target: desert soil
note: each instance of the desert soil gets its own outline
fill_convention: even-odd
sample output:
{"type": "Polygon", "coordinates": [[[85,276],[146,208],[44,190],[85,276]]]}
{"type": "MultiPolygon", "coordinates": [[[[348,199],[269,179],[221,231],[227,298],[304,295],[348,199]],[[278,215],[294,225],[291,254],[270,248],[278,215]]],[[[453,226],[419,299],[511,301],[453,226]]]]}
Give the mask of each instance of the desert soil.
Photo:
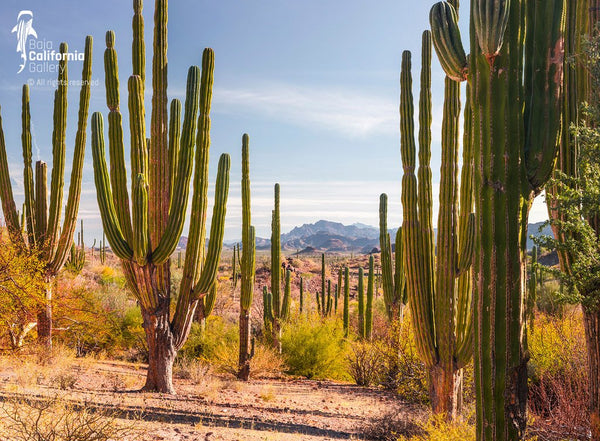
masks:
{"type": "MultiPolygon", "coordinates": [[[[241,441],[276,440],[289,441],[308,440],[364,439],[361,430],[372,418],[381,416],[399,404],[397,399],[380,389],[359,387],[350,384],[300,379],[257,379],[246,383],[237,381],[231,377],[207,374],[199,380],[176,379],[175,386],[179,395],[173,396],[137,392],[144,383],[145,366],[138,364],[80,359],[74,360],[67,366],[57,367],[16,364],[8,359],[0,362],[0,401],[18,397],[30,400],[46,400],[57,395],[91,409],[118,411],[125,424],[134,425],[144,441],[172,440],[241,441]]],[[[406,412],[412,411],[407,405],[406,412]]]]}

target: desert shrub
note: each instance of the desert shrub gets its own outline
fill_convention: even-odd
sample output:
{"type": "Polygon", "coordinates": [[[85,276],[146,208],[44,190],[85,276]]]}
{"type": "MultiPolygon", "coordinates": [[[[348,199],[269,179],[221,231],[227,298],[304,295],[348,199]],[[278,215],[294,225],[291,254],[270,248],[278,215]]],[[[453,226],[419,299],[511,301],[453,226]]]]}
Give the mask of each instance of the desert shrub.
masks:
{"type": "Polygon", "coordinates": [[[397,407],[369,419],[359,430],[365,439],[384,441],[395,441],[399,439],[412,439],[412,437],[421,436],[426,433],[419,423],[421,416],[415,417],[415,411],[421,413],[419,409],[409,409],[401,407],[397,407]]]}
{"type": "Polygon", "coordinates": [[[407,312],[402,323],[394,322],[386,328],[386,332],[378,331],[379,337],[378,347],[381,353],[382,371],[381,383],[384,387],[396,391],[401,398],[412,403],[425,403],[429,401],[427,382],[427,371],[425,366],[418,356],[415,345],[411,318],[407,312]]]}
{"type": "Polygon", "coordinates": [[[554,280],[550,280],[537,289],[536,296],[536,306],[539,311],[553,316],[562,317],[565,309],[565,297],[561,290],[563,289],[558,281],[554,280]]]}
{"type": "Polygon", "coordinates": [[[577,437],[586,433],[589,426],[588,415],[586,411],[588,398],[587,367],[587,358],[585,342],[585,333],[580,310],[574,309],[561,318],[539,313],[536,318],[534,327],[529,331],[528,342],[531,359],[529,363],[529,405],[533,414],[537,416],[532,432],[542,435],[548,431],[556,432],[559,427],[562,437],[577,437]]]}
{"type": "Polygon", "coordinates": [[[476,439],[475,432],[475,426],[470,423],[468,419],[463,421],[460,420],[448,422],[442,415],[432,416],[425,421],[419,423],[422,433],[416,435],[408,436],[403,435],[398,438],[398,441],[473,441],[476,439]]]}
{"type": "Polygon", "coordinates": [[[132,423],[124,423],[119,421],[116,413],[99,410],[89,411],[82,405],[76,405],[66,402],[59,397],[55,397],[47,400],[25,400],[11,399],[3,402],[0,406],[0,438],[16,441],[28,441],[32,440],[41,441],[105,441],[121,438],[125,436],[134,437],[135,433],[132,423]]]}
{"type": "Polygon", "coordinates": [[[281,342],[288,373],[311,378],[349,379],[345,361],[348,349],[341,323],[333,319],[318,320],[314,317],[300,316],[294,321],[287,324],[284,328],[281,342]]]}
{"type": "MultiPolygon", "coordinates": [[[[225,373],[236,375],[238,368],[239,346],[239,330],[238,325],[216,316],[210,316],[203,328],[199,323],[194,323],[188,341],[177,357],[186,360],[200,359],[210,364],[216,372],[225,373]]],[[[262,377],[277,376],[283,371],[283,360],[278,354],[259,339],[255,339],[254,355],[251,360],[251,377],[262,377]]]]}
{"type": "Polygon", "coordinates": [[[382,366],[380,360],[381,350],[376,343],[368,341],[359,341],[351,344],[351,349],[347,357],[349,374],[358,386],[368,386],[379,383],[382,372],[382,366]]]}
{"type": "Polygon", "coordinates": [[[211,365],[204,360],[195,358],[178,357],[174,365],[173,370],[174,376],[177,378],[189,380],[193,382],[194,384],[199,385],[203,384],[211,374],[211,365]]]}

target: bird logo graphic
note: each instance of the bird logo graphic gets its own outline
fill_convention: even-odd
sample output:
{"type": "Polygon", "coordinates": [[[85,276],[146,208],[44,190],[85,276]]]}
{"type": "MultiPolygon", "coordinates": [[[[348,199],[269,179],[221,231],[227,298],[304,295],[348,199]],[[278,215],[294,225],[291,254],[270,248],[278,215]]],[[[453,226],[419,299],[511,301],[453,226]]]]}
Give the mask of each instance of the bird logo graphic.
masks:
{"type": "Polygon", "coordinates": [[[21,73],[25,67],[27,60],[26,44],[29,37],[38,38],[35,30],[32,25],[33,19],[33,12],[29,10],[23,10],[19,12],[17,19],[17,23],[10,33],[16,33],[17,39],[17,47],[16,49],[17,53],[21,53],[21,57],[23,62],[20,66],[20,70],[16,73],[21,73]]]}

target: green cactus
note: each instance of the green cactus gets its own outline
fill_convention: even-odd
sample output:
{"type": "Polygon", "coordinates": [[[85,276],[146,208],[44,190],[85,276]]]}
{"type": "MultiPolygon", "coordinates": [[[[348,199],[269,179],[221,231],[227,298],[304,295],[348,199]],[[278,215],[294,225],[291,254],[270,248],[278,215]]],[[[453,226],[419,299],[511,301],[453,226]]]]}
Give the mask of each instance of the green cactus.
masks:
{"type": "Polygon", "coordinates": [[[105,234],[103,231],[103,235],[99,250],[99,258],[102,265],[106,264],[106,241],[105,234]]]}
{"type": "MultiPolygon", "coordinates": [[[[80,198],[89,105],[92,55],[92,37],[88,36],[85,43],[85,54],[82,73],[82,83],[79,101],[78,123],[67,204],[63,207],[64,176],[66,148],[67,102],[68,77],[67,56],[63,57],[59,64],[58,87],[55,93],[53,139],[52,144],[53,154],[50,195],[48,207],[47,176],[47,166],[45,162],[37,161],[35,169],[35,181],[32,166],[32,144],[29,87],[24,84],[22,95],[22,145],[24,164],[25,221],[27,233],[23,234],[14,200],[9,172],[2,122],[0,117],[0,196],[4,218],[11,241],[19,248],[31,253],[35,252],[44,264],[45,291],[43,295],[46,304],[38,313],[37,328],[39,341],[48,349],[52,346],[52,295],[56,276],[65,263],[73,243],[80,198]],[[64,221],[61,227],[61,216],[64,210],[64,221]]],[[[67,44],[63,42],[60,46],[60,53],[65,55],[68,51],[67,44]]]]}
{"type": "Polygon", "coordinates": [[[331,282],[329,279],[327,282],[327,302],[325,312],[325,316],[330,316],[332,311],[333,301],[331,293],[331,282]]]}
{"type": "MultiPolygon", "coordinates": [[[[558,145],[563,101],[562,93],[565,27],[565,0],[491,0],[485,1],[473,0],[470,16],[470,53],[466,78],[470,87],[470,100],[473,110],[468,131],[472,142],[475,170],[473,184],[475,193],[476,233],[473,269],[475,285],[474,318],[477,440],[521,440],[526,426],[527,378],[527,351],[524,336],[524,276],[528,214],[535,195],[539,194],[552,172],[558,145]]],[[[439,35],[441,28],[453,28],[456,14],[450,16],[437,13],[442,8],[457,7],[457,3],[441,3],[434,5],[431,13],[433,36],[439,35]]],[[[440,58],[448,59],[448,47],[436,39],[434,43],[440,58]]]]}
{"type": "Polygon", "coordinates": [[[349,336],[349,293],[350,289],[349,284],[349,271],[348,267],[344,267],[344,292],[343,315],[343,324],[344,334],[346,338],[349,336]]]}
{"type": "Polygon", "coordinates": [[[321,315],[324,316],[326,315],[326,306],[327,306],[325,290],[326,284],[326,274],[325,259],[325,255],[326,254],[322,253],[321,258],[321,303],[320,301],[321,307],[321,315]]]}
{"type": "MultiPolygon", "coordinates": [[[[446,76],[442,131],[442,150],[440,192],[440,210],[438,219],[437,256],[433,240],[430,157],[431,129],[431,34],[427,30],[423,35],[421,85],[419,108],[419,159],[418,180],[414,172],[416,165],[416,150],[413,125],[414,112],[410,58],[410,52],[403,52],[401,82],[401,103],[402,159],[404,174],[402,186],[404,265],[406,269],[408,295],[411,308],[417,348],[429,371],[430,399],[433,411],[454,418],[460,410],[462,387],[462,369],[471,359],[472,321],[470,316],[471,294],[468,273],[473,253],[474,219],[471,213],[473,203],[472,188],[472,153],[469,137],[465,137],[460,198],[458,188],[458,172],[460,97],[460,84],[446,76]]],[[[466,120],[469,121],[470,110],[466,108],[466,120]]]]}
{"type": "Polygon", "coordinates": [[[86,258],[85,251],[85,245],[83,235],[83,220],[81,220],[81,228],[78,237],[77,244],[73,243],[71,247],[70,254],[65,264],[65,268],[74,273],[79,274],[82,270],[85,263],[86,258]]]}
{"type": "Polygon", "coordinates": [[[126,279],[141,308],[149,352],[149,366],[144,390],[174,393],[172,381],[172,365],[176,354],[186,341],[198,304],[214,287],[223,241],[225,212],[229,186],[230,158],[225,154],[220,157],[215,190],[215,198],[208,247],[205,247],[208,182],[210,116],[214,63],[214,51],[205,48],[202,58],[202,69],[194,65],[188,72],[183,121],[179,134],[180,103],[175,100],[171,106],[171,119],[168,118],[167,83],[167,0],[157,0],[154,13],[154,41],[152,59],[152,104],[150,114],[150,139],[146,137],[144,22],[142,12],[143,0],[134,0],[132,56],[134,73],[128,80],[128,99],[131,146],[131,202],[129,196],[119,92],[119,81],[114,33],[110,31],[106,34],[105,72],[110,158],[110,172],[106,162],[103,121],[102,115],[96,112],[92,117],[92,148],[97,197],[105,233],[113,253],[121,259],[126,279]],[[191,215],[182,279],[175,305],[171,305],[170,257],[175,250],[184,227],[192,177],[194,169],[191,215]]]}
{"type": "Polygon", "coordinates": [[[290,318],[291,306],[291,272],[288,268],[285,273],[285,283],[284,294],[281,305],[280,314],[280,318],[282,321],[286,321],[290,318]]]}
{"type": "Polygon", "coordinates": [[[241,185],[242,203],[242,247],[240,309],[240,315],[239,330],[240,334],[238,371],[237,375],[238,379],[245,381],[249,381],[250,371],[250,362],[252,355],[250,343],[251,339],[250,315],[253,298],[255,271],[256,244],[255,237],[255,230],[251,223],[250,183],[249,174],[249,136],[245,133],[242,138],[242,181],[241,185]]]}
{"type": "Polygon", "coordinates": [[[264,332],[266,336],[270,336],[272,333],[272,326],[274,319],[272,305],[272,293],[269,292],[265,285],[263,288],[263,316],[264,332]]]}
{"type": "Polygon", "coordinates": [[[401,323],[403,318],[404,308],[407,300],[406,295],[406,287],[405,272],[403,268],[403,256],[402,228],[398,228],[395,238],[395,261],[393,263],[391,243],[387,227],[387,194],[380,194],[379,216],[380,222],[380,237],[382,280],[384,299],[387,314],[389,321],[397,321],[401,323]]]}
{"type": "Polygon", "coordinates": [[[299,310],[300,314],[302,314],[304,307],[304,288],[303,279],[304,278],[300,277],[299,286],[299,310]]]}
{"type": "Polygon", "coordinates": [[[365,338],[370,340],[372,335],[373,321],[373,308],[374,286],[374,281],[375,277],[374,270],[374,259],[373,255],[370,255],[369,260],[369,271],[367,283],[367,295],[366,300],[364,324],[365,332],[365,338]]]}
{"type": "Polygon", "coordinates": [[[359,268],[358,277],[358,332],[359,338],[364,339],[366,335],[365,307],[364,277],[364,272],[363,268],[359,268]]]}

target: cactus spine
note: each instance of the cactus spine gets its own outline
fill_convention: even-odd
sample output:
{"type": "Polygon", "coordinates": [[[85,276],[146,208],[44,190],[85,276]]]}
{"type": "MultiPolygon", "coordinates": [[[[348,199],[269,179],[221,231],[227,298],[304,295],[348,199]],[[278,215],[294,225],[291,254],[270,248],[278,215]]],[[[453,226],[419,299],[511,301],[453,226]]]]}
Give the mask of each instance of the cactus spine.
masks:
{"type": "MultiPolygon", "coordinates": [[[[470,53],[467,78],[471,89],[472,117],[470,129],[474,159],[474,179],[476,223],[475,255],[473,265],[476,297],[474,301],[475,375],[477,406],[477,439],[489,441],[522,439],[526,425],[527,376],[527,354],[524,338],[524,289],[527,218],[533,199],[541,190],[552,171],[558,143],[562,104],[563,56],[565,0],[515,0],[492,0],[484,2],[473,0],[471,4],[470,53]]],[[[440,28],[448,28],[452,24],[431,20],[435,36],[440,28]]],[[[447,58],[447,47],[434,40],[440,58],[447,58]]],[[[436,10],[447,5],[439,3],[433,6],[431,17],[439,17],[436,10]]]]}
{"type": "Polygon", "coordinates": [[[156,0],[154,15],[154,38],[152,64],[152,99],[150,141],[146,137],[144,92],[146,88],[143,7],[142,0],[134,0],[132,59],[133,74],[128,81],[128,98],[131,147],[131,204],[127,185],[115,36],[111,30],[106,34],[105,72],[110,158],[110,173],[106,162],[103,121],[102,115],[96,112],[92,117],[92,147],[97,194],[104,230],[113,252],[122,262],[125,275],[141,309],[149,352],[149,366],[144,390],[174,393],[172,381],[172,365],[176,354],[186,341],[198,304],[213,289],[222,247],[229,180],[230,159],[228,155],[222,155],[219,162],[209,243],[205,246],[206,233],[210,117],[214,63],[214,52],[205,48],[202,58],[202,69],[193,65],[188,72],[183,121],[180,134],[178,121],[181,104],[174,100],[170,122],[167,107],[167,0],[156,0]],[[170,256],[175,250],[185,223],[192,171],[194,169],[191,217],[182,278],[176,305],[171,305],[170,256]]]}
{"type": "MultiPolygon", "coordinates": [[[[85,43],[85,56],[82,73],[82,83],[79,102],[78,123],[67,204],[63,208],[64,175],[66,146],[67,94],[68,76],[66,55],[59,64],[58,86],[54,99],[53,160],[49,206],[47,190],[47,166],[45,162],[37,161],[35,169],[35,182],[32,166],[32,144],[29,90],[27,85],[23,85],[22,102],[22,145],[24,164],[24,178],[26,235],[23,236],[14,200],[10,178],[1,117],[0,121],[0,196],[4,217],[11,241],[19,248],[38,253],[45,266],[45,306],[39,311],[37,327],[39,341],[47,348],[51,348],[52,324],[52,292],[56,276],[65,263],[73,241],[80,198],[89,104],[92,55],[92,37],[88,36],[85,43]],[[63,209],[65,213],[64,221],[61,228],[60,222],[63,209]]],[[[61,43],[60,52],[65,55],[68,51],[67,43],[61,43]]]]}
{"type": "Polygon", "coordinates": [[[242,138],[242,181],[241,185],[242,201],[242,240],[240,314],[239,328],[240,336],[240,340],[238,370],[238,378],[244,381],[248,381],[250,374],[250,361],[252,356],[250,345],[251,330],[250,323],[250,315],[254,288],[255,266],[255,231],[251,223],[250,185],[249,170],[249,137],[245,133],[242,138]]]}
{"type": "MultiPolygon", "coordinates": [[[[407,288],[413,320],[417,348],[429,371],[430,398],[433,411],[454,418],[460,410],[462,387],[462,367],[471,359],[472,326],[469,312],[471,301],[468,270],[472,259],[474,227],[471,211],[472,207],[471,165],[472,159],[469,137],[465,137],[460,205],[458,195],[458,171],[460,95],[459,83],[446,76],[442,132],[442,151],[440,193],[440,209],[438,221],[437,256],[433,240],[430,158],[431,130],[431,94],[430,90],[431,48],[431,33],[427,31],[423,33],[422,52],[421,91],[419,105],[419,160],[418,179],[414,172],[416,155],[413,124],[414,112],[410,58],[410,52],[403,52],[401,80],[401,102],[402,160],[404,171],[402,190],[403,220],[404,266],[407,270],[407,288]]],[[[467,122],[470,113],[467,108],[467,122]]]]}

